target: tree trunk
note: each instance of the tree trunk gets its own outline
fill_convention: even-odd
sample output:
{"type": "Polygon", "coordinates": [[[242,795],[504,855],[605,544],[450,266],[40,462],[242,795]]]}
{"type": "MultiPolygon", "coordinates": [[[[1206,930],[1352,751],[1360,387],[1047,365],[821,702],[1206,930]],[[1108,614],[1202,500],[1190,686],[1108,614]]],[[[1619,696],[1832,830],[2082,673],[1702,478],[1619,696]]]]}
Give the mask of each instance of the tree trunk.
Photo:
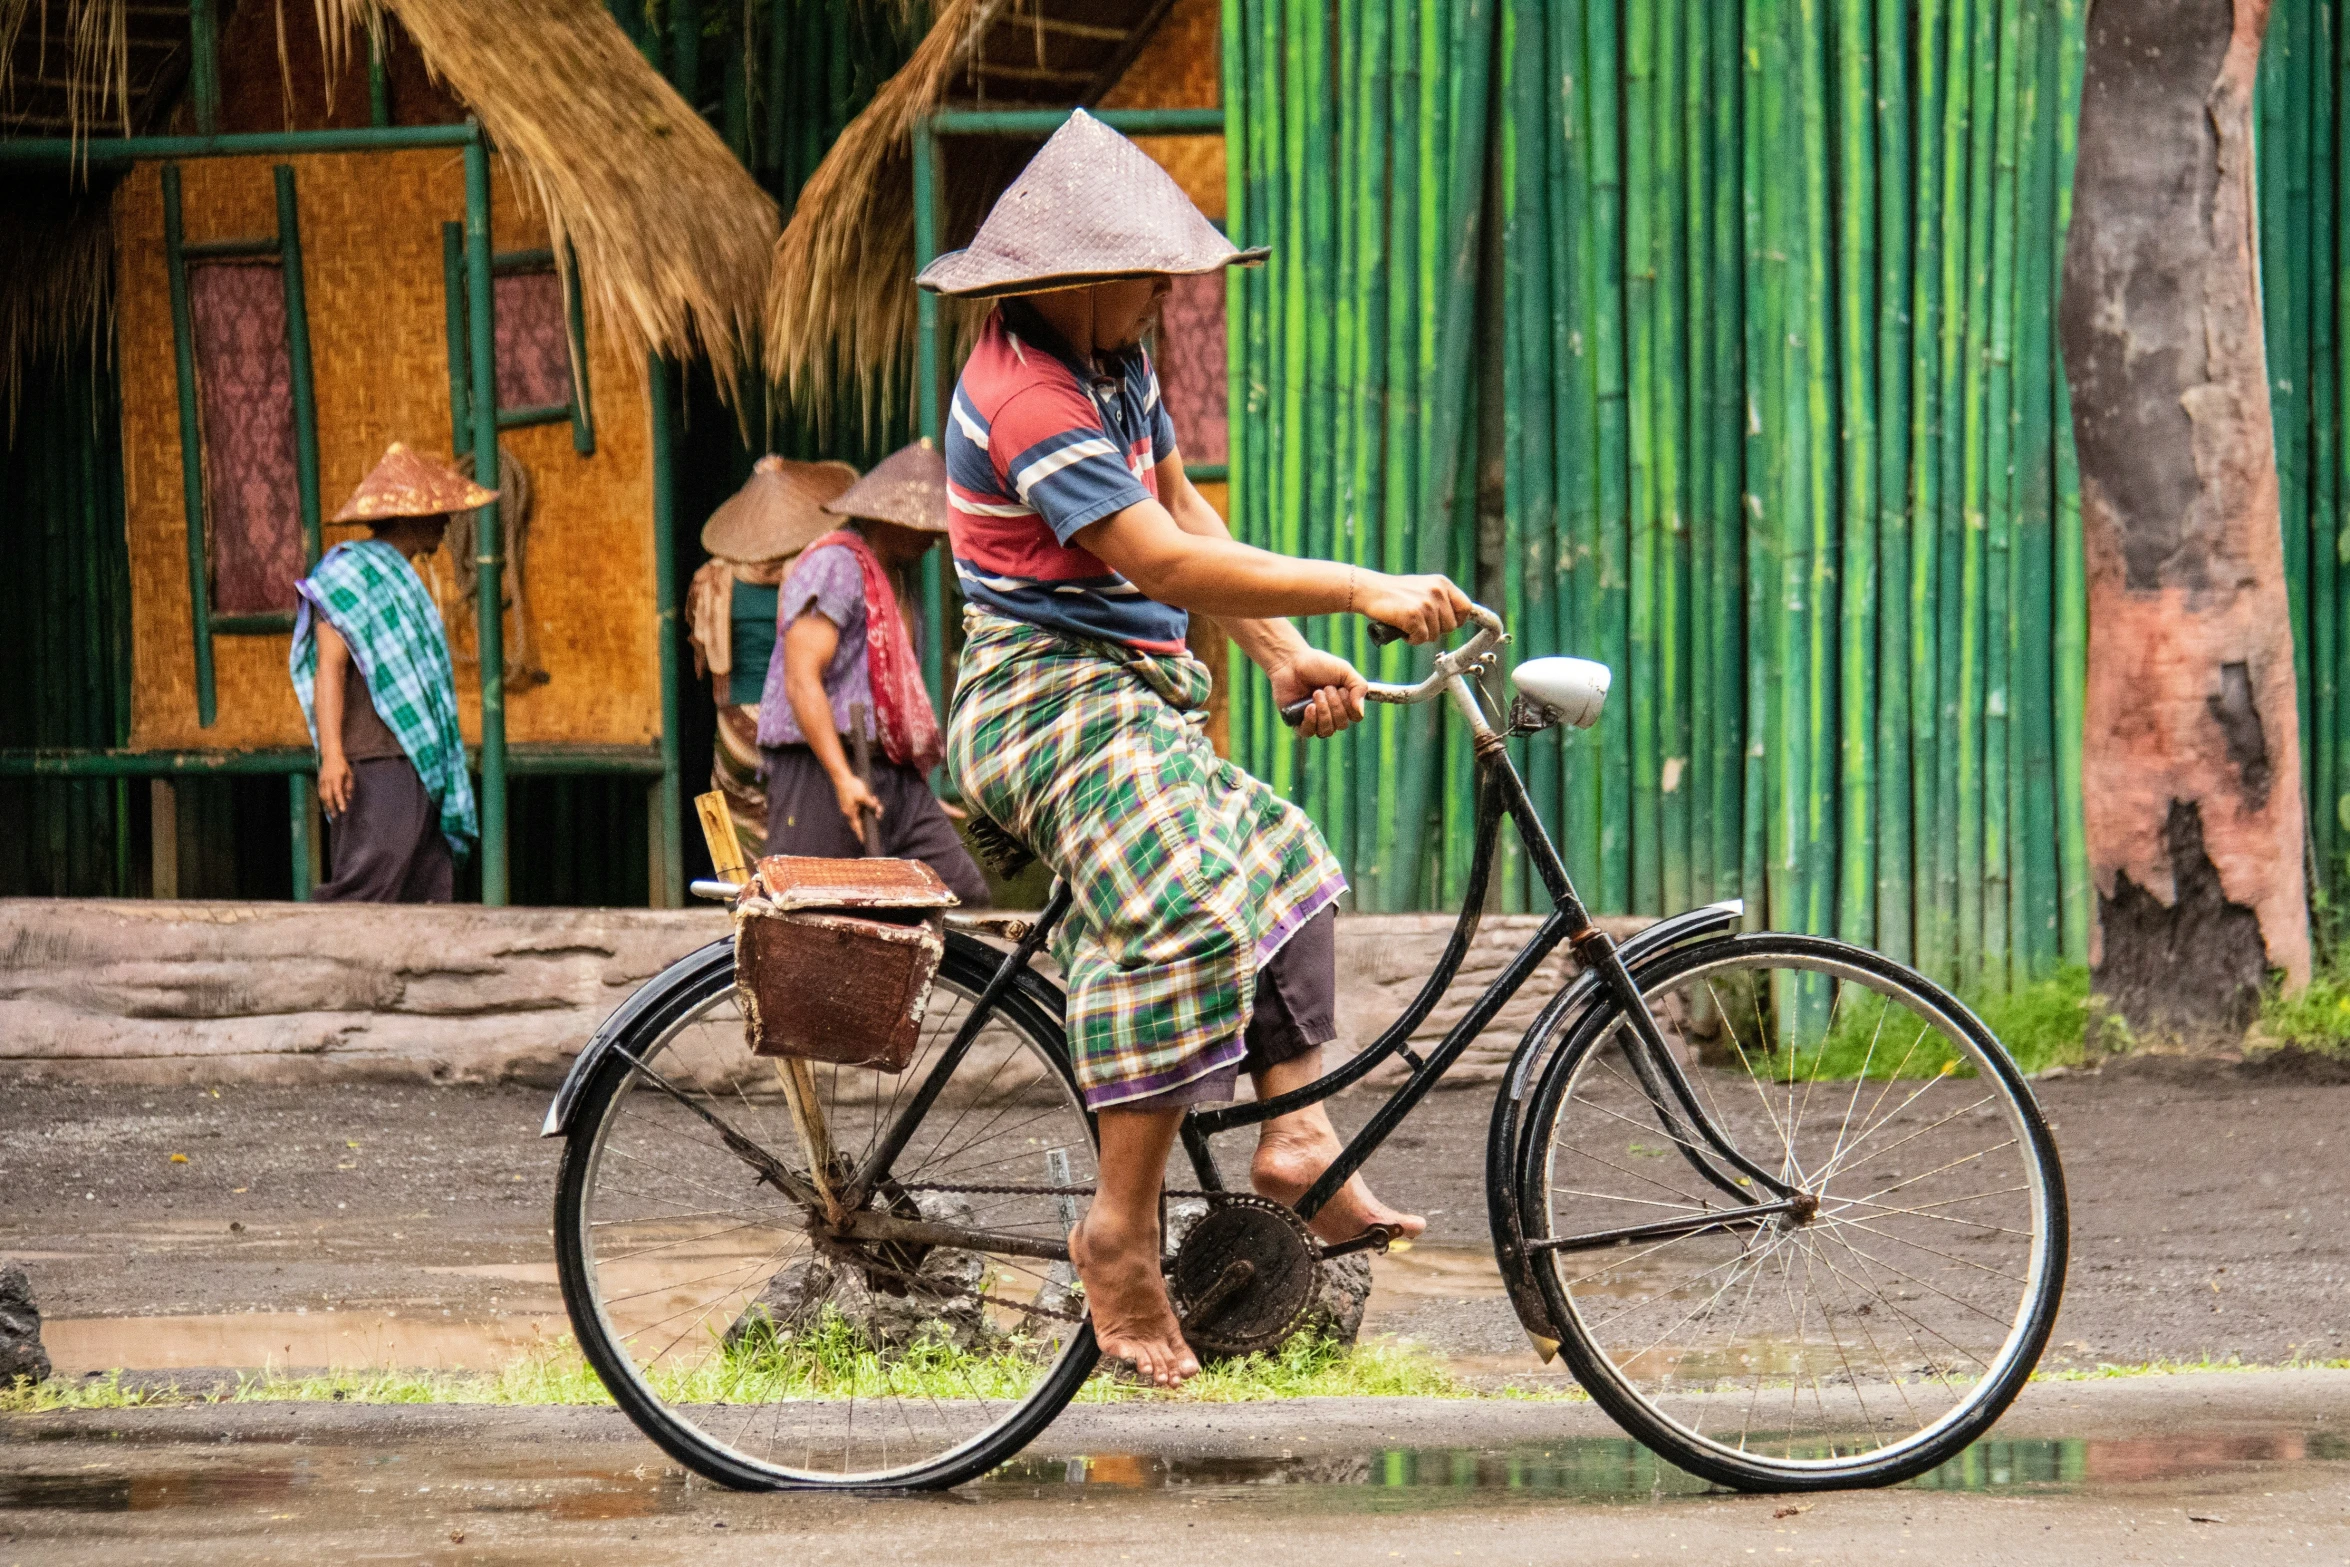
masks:
{"type": "Polygon", "coordinates": [[[2078,450],[2090,617],[2084,755],[2088,849],[2101,912],[2093,955],[2098,989],[2136,1031],[2198,1043],[2242,1035],[2272,968],[2295,987],[2307,982],[2310,960],[2295,681],[2258,282],[2251,101],[2268,0],[2095,0],[2089,17],[2075,187],[2059,314],[2078,450]]]}

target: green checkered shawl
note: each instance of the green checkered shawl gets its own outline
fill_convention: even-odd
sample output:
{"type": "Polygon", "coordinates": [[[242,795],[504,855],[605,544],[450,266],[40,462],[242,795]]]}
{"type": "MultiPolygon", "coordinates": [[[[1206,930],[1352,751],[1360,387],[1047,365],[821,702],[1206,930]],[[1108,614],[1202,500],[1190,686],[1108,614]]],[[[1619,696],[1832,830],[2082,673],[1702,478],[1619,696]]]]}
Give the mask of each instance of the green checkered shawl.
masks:
{"type": "Polygon", "coordinates": [[[460,727],[450,655],[438,611],[413,569],[392,545],[371,539],[345,543],[328,552],[298,585],[299,605],[289,661],[291,678],[315,745],[317,737],[314,697],[317,650],[313,615],[324,615],[351,650],[378,712],[400,743],[439,808],[441,830],[459,857],[467,855],[479,832],[460,727]]]}
{"type": "Polygon", "coordinates": [[[1240,1061],[1258,970],[1301,924],[1337,899],[1346,886],[1339,866],[1304,812],[1216,754],[1200,726],[1211,685],[1207,667],[1192,657],[1152,657],[1124,647],[1070,638],[970,607],[948,738],[948,768],[967,799],[1031,846],[1073,889],[1072,909],[1052,938],[1068,987],[1068,1031],[1081,1088],[1096,1110],[1166,1091],[1240,1061]]]}

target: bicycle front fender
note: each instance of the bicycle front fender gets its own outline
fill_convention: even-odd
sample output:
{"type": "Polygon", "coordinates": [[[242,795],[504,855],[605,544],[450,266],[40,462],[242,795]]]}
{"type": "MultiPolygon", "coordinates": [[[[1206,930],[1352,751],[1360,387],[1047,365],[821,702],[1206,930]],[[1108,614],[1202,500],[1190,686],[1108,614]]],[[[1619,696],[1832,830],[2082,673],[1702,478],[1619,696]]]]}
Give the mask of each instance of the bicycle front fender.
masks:
{"type": "MultiPolygon", "coordinates": [[[[1547,1041],[1567,1038],[1601,997],[1597,975],[1587,970],[1548,1004],[1526,1032],[1508,1064],[1489,1125],[1486,1186],[1495,1254],[1510,1303],[1529,1339],[1546,1363],[1557,1351],[1550,1319],[1525,1250],[1520,1194],[1522,1104],[1547,1041]]],[[[1624,941],[1618,951],[1628,969],[1670,949],[1735,928],[1745,915],[1742,900],[1727,900],[1663,919],[1624,941]]]]}

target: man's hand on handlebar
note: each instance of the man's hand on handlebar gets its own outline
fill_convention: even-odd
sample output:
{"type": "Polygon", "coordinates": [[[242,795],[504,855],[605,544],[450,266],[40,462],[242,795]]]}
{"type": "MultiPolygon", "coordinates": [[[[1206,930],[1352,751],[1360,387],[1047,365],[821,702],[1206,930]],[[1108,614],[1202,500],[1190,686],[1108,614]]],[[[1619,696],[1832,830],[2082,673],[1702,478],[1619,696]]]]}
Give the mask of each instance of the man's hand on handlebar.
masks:
{"type": "Polygon", "coordinates": [[[1367,681],[1347,660],[1325,651],[1305,647],[1269,675],[1276,707],[1287,708],[1302,700],[1307,704],[1296,723],[1301,734],[1318,739],[1334,736],[1364,717],[1367,681]]]}
{"type": "Polygon", "coordinates": [[[1439,640],[1470,619],[1471,599],[1443,575],[1394,576],[1362,571],[1354,609],[1372,620],[1396,628],[1414,645],[1439,640]]]}

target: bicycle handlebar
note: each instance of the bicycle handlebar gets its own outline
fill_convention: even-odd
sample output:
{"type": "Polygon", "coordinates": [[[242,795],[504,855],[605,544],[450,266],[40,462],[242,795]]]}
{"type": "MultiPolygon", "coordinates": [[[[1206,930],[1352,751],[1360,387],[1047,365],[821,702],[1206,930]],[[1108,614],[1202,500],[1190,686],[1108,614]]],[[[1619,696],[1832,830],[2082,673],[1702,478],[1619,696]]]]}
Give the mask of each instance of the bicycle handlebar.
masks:
{"type": "MultiPolygon", "coordinates": [[[[1469,616],[1480,626],[1475,635],[1459,649],[1438,653],[1434,670],[1426,679],[1407,685],[1369,681],[1366,696],[1371,701],[1407,706],[1433,699],[1458,675],[1482,671],[1486,656],[1508,639],[1503,620],[1496,612],[1472,602],[1469,616]]],[[[1402,638],[1406,634],[1397,627],[1373,620],[1368,631],[1373,642],[1384,646],[1402,638]]],[[[1284,705],[1278,711],[1283,722],[1294,729],[1300,724],[1311,697],[1284,705]]]]}

